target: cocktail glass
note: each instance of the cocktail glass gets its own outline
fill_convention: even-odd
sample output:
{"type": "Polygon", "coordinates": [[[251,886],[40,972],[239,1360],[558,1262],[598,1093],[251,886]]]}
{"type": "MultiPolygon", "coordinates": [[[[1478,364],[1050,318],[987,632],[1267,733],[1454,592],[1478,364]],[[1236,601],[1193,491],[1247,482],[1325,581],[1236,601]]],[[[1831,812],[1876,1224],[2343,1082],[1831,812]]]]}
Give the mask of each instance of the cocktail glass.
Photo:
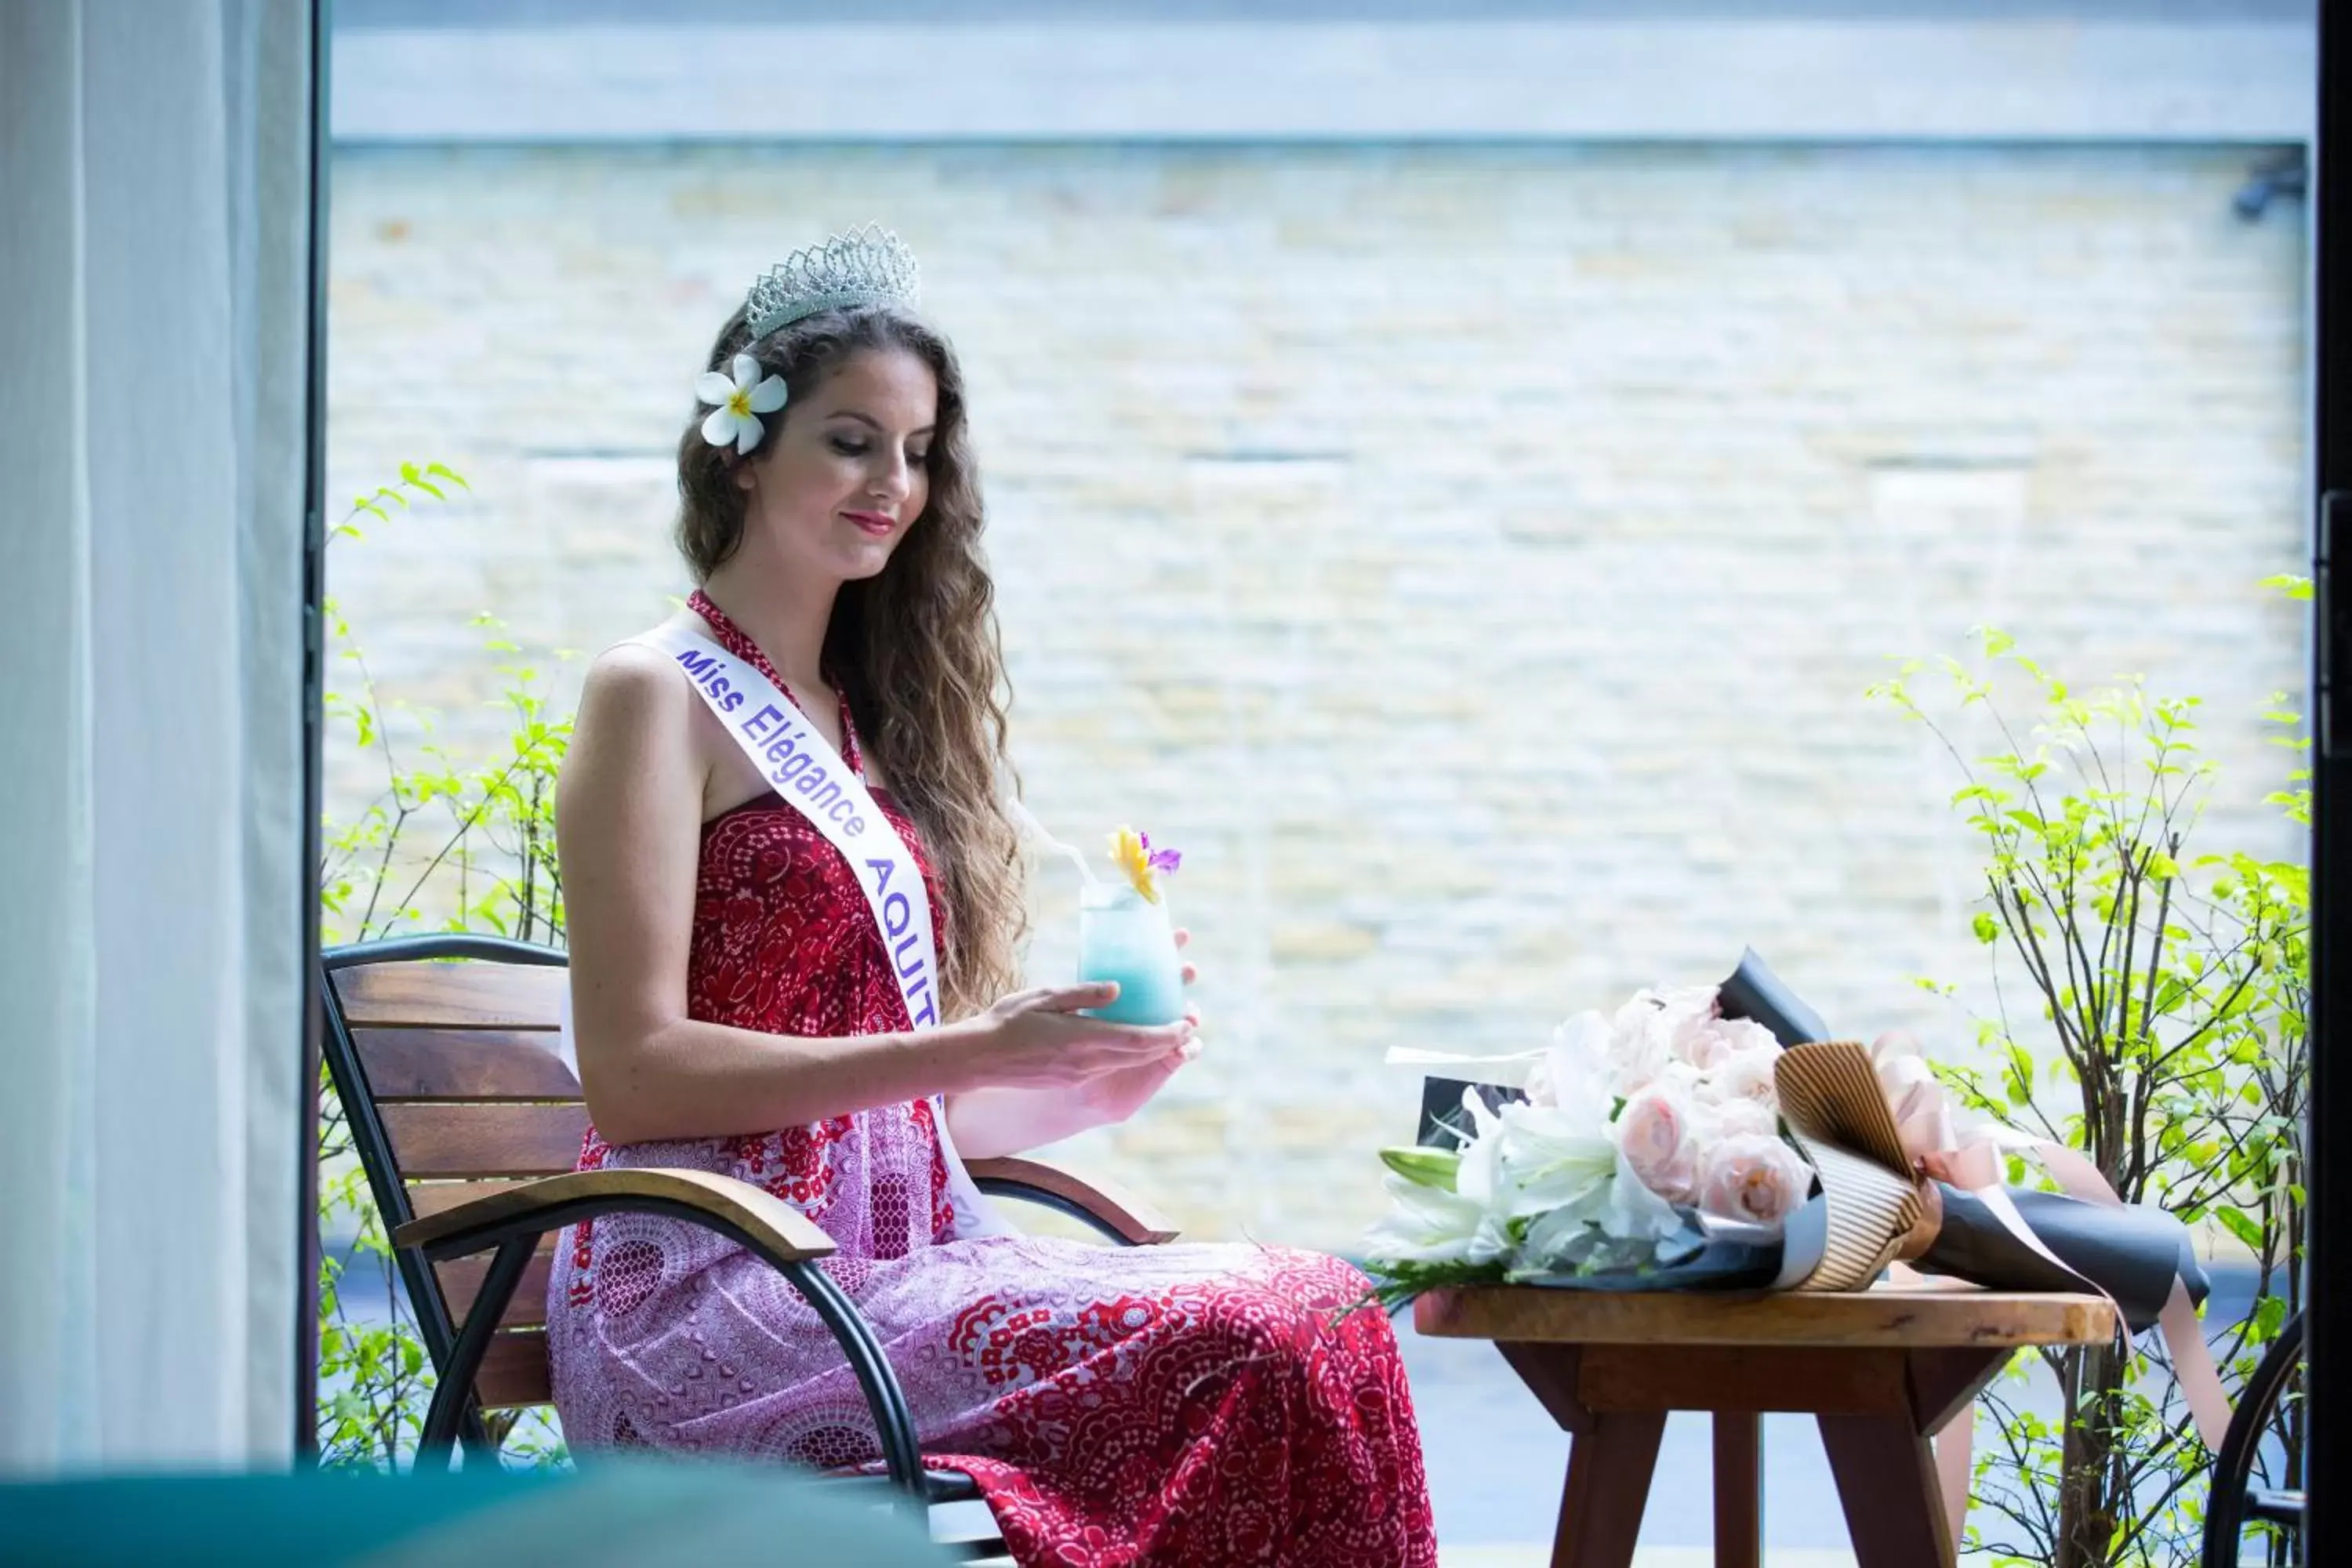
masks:
{"type": "Polygon", "coordinates": [[[1088,1010],[1090,1015],[1115,1022],[1149,1026],[1172,1023],[1183,1017],[1186,1005],[1181,958],[1173,938],[1166,902],[1147,900],[1131,886],[1096,882],[1081,890],[1078,978],[1083,982],[1116,981],[1120,988],[1118,997],[1107,1007],[1088,1010]]]}

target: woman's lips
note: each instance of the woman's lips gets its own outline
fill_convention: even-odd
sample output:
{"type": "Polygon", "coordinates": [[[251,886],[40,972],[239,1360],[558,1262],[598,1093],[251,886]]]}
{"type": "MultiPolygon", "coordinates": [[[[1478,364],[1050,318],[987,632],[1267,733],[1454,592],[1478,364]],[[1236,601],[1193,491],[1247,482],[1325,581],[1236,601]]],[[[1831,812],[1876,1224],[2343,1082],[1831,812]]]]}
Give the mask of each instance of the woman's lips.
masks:
{"type": "Polygon", "coordinates": [[[886,536],[895,530],[895,521],[886,514],[860,511],[850,511],[843,514],[866,532],[878,536],[886,536]]]}

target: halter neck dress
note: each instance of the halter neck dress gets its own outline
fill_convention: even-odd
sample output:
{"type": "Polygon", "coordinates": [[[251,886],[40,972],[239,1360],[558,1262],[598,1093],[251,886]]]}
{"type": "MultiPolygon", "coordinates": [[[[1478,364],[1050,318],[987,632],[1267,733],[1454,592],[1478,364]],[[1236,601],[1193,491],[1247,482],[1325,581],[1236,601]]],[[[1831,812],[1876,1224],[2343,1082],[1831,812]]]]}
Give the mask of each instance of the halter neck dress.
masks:
{"type": "MultiPolygon", "coordinates": [[[[750,1181],[800,1208],[838,1246],[822,1266],[871,1322],[907,1394],[928,1462],[972,1475],[1022,1568],[1280,1563],[1297,1568],[1435,1568],[1435,1549],[1415,1420],[1391,1328],[1355,1268],[1318,1253],[1250,1244],[1180,1244],[1119,1249],[1018,1233],[957,1237],[958,1217],[931,1101],[916,1100],[751,1136],[609,1145],[589,1130],[579,1167],[686,1166],[750,1181]]],[[[548,1327],[556,1405],[573,1449],[642,1448],[768,1458],[822,1469],[872,1465],[880,1453],[859,1386],[827,1331],[797,1294],[764,1264],[724,1238],[667,1216],[610,1215],[564,1231],[549,1288],[548,1327]]],[[[909,1026],[885,950],[848,865],[797,811],[772,793],[703,826],[688,965],[688,1012],[695,1019],[796,1037],[837,1037],[909,1026]]],[[[784,688],[756,646],[701,594],[690,601],[718,642],[784,688]]],[[[911,821],[879,790],[875,800],[910,848],[937,901],[931,867],[911,821]]],[[[844,703],[845,762],[862,773],[860,749],[844,703]]]]}

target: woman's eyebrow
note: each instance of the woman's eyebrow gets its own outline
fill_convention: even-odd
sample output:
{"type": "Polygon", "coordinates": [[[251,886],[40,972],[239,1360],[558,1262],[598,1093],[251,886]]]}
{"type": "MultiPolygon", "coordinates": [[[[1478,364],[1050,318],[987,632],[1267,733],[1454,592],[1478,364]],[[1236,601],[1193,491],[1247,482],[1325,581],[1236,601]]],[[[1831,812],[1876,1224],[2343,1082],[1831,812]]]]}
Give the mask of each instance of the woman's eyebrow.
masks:
{"type": "MultiPolygon", "coordinates": [[[[829,414],[827,418],[843,417],[856,420],[880,434],[887,434],[886,427],[879,422],[865,413],[853,409],[840,409],[829,414]]],[[[927,425],[909,433],[910,437],[931,434],[935,426],[927,425]]]]}

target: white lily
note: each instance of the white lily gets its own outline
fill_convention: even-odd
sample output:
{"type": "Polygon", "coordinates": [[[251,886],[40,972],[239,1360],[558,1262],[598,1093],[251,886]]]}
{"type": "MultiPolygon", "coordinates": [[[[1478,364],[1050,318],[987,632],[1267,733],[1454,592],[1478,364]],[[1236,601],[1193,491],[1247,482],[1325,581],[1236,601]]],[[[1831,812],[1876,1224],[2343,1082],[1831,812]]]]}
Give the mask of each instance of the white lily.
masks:
{"type": "Polygon", "coordinates": [[[1497,1134],[1501,1172],[1513,1191],[1508,1210],[1513,1217],[1529,1217],[1559,1208],[1581,1205],[1612,1181],[1618,1168],[1618,1152],[1601,1116],[1570,1108],[1512,1104],[1502,1110],[1497,1134]]]}
{"type": "Polygon", "coordinates": [[[1518,1253],[1519,1268],[1529,1272],[1578,1265],[1592,1258],[1614,1256],[1626,1262],[1656,1256],[1656,1248],[1681,1232],[1682,1221],[1675,1207],[1653,1193],[1620,1157],[1610,1177],[1578,1201],[1541,1215],[1528,1226],[1518,1253]]]}
{"type": "Polygon", "coordinates": [[[1391,1146],[1379,1151],[1381,1161],[1396,1174],[1417,1184],[1451,1192],[1454,1190],[1461,1160],[1460,1150],[1444,1150],[1422,1146],[1391,1146]]]}
{"type": "Polygon", "coordinates": [[[1471,1136],[1462,1148],[1454,1187],[1457,1197],[1475,1207],[1481,1218],[1465,1255],[1471,1261],[1484,1263],[1507,1256],[1513,1247],[1507,1226],[1517,1215],[1517,1190],[1502,1166],[1503,1144],[1499,1119],[1486,1104],[1475,1086],[1465,1089],[1463,1103],[1474,1124],[1471,1136]]]}
{"type": "Polygon", "coordinates": [[[1675,1234],[1682,1227],[1682,1219],[1675,1206],[1651,1190],[1624,1162],[1621,1152],[1606,1204],[1597,1219],[1604,1232],[1612,1237],[1661,1241],[1675,1234]]]}
{"type": "Polygon", "coordinates": [[[714,371],[705,373],[697,380],[696,390],[699,402],[716,405],[701,426],[701,437],[714,447],[733,444],[740,455],[749,455],[764,437],[764,426],[758,416],[784,408],[789,392],[783,378],[772,374],[761,379],[761,365],[753,355],[739,353],[731,361],[731,376],[714,371]]]}
{"type": "Polygon", "coordinates": [[[1391,1213],[1370,1227],[1365,1236],[1365,1257],[1381,1263],[1490,1261],[1500,1253],[1493,1248],[1502,1237],[1483,1205],[1474,1199],[1419,1184],[1391,1173],[1384,1182],[1393,1203],[1391,1213]]]}

